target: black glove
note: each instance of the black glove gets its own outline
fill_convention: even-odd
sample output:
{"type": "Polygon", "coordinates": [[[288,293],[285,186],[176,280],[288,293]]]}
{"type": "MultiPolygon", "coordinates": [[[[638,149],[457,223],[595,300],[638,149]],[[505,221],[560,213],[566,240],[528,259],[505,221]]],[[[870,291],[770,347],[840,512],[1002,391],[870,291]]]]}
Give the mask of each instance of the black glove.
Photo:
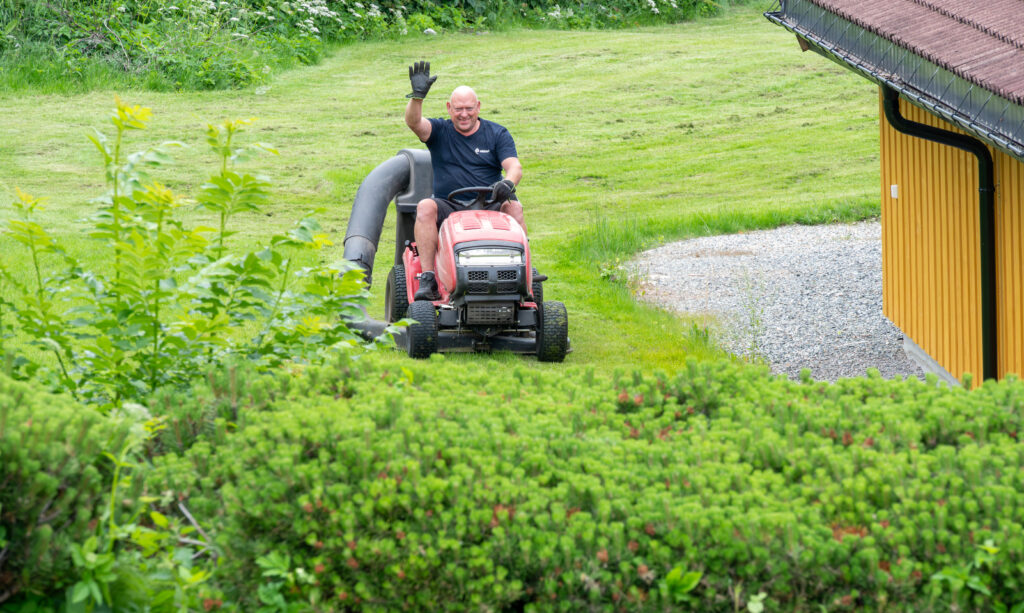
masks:
{"type": "Polygon", "coordinates": [[[433,83],[437,80],[437,76],[431,77],[429,73],[430,66],[429,62],[415,62],[414,65],[409,67],[409,76],[412,88],[412,92],[405,97],[409,98],[424,99],[433,83]]]}
{"type": "Polygon", "coordinates": [[[510,179],[502,179],[491,186],[492,190],[491,201],[504,202],[511,199],[514,195],[516,186],[510,179]]]}

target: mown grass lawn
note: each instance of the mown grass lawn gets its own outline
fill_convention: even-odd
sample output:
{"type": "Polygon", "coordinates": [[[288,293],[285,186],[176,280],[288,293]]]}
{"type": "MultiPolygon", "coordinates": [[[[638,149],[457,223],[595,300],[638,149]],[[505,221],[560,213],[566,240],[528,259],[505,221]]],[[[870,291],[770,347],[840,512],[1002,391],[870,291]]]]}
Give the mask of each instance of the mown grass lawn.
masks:
{"type": "MultiPolygon", "coordinates": [[[[125,145],[128,152],[169,139],[189,145],[175,154],[177,163],[156,176],[178,191],[193,196],[216,162],[203,141],[205,123],[252,116],[259,119],[246,138],[275,145],[281,156],[263,156],[245,165],[274,179],[276,197],[263,215],[237,218],[235,246],[260,242],[313,209],[336,243],[324,255],[339,259],[351,202],[365,174],[402,148],[421,146],[403,122],[408,63],[428,59],[439,78],[424,108],[430,116],[443,116],[446,94],[459,83],[475,86],[483,102],[482,116],[506,124],[515,136],[526,174],[519,193],[525,204],[535,263],[549,277],[544,296],[567,303],[573,351],[566,361],[610,368],[643,364],[674,371],[688,353],[707,357],[718,352],[693,323],[635,302],[628,282],[612,279],[616,263],[642,247],[687,236],[768,227],[791,222],[815,223],[871,217],[878,212],[877,103],[873,87],[813,53],[801,53],[793,37],[762,18],[763,6],[751,5],[699,22],[636,30],[582,32],[522,31],[446,35],[347,45],[318,65],[287,72],[267,87],[238,91],[166,94],[124,91],[65,96],[0,93],[0,199],[11,201],[15,188],[50,198],[44,224],[88,261],[90,241],[80,238],[78,220],[93,210],[88,201],[104,191],[99,156],[85,138],[94,128],[106,129],[114,95],[154,109],[153,126],[125,145]]],[[[374,315],[380,316],[394,233],[389,218],[375,265],[374,315]]],[[[492,365],[522,359],[510,356],[458,356],[457,362],[492,365]]],[[[22,253],[9,241],[0,238],[4,262],[16,261],[22,253]]],[[[5,205],[0,218],[12,215],[5,205]]]]}

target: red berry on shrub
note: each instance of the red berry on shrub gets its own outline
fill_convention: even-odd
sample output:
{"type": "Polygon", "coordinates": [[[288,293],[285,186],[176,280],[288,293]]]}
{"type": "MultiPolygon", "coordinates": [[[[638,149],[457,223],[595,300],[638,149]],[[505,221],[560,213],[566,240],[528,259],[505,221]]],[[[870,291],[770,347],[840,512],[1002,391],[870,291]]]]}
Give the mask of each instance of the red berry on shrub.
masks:
{"type": "Polygon", "coordinates": [[[406,577],[406,575],[402,569],[399,569],[397,575],[399,579],[405,579],[406,577]]]}
{"type": "Polygon", "coordinates": [[[629,399],[628,391],[627,393],[624,389],[618,396],[618,402],[623,403],[623,404],[628,403],[629,399]]]}
{"type": "Polygon", "coordinates": [[[325,564],[319,563],[314,568],[314,572],[319,574],[320,573],[324,572],[325,568],[325,564]]]}
{"type": "Polygon", "coordinates": [[[343,601],[348,599],[348,594],[346,591],[342,591],[338,593],[338,599],[343,601]]]}
{"type": "Polygon", "coordinates": [[[312,513],[313,509],[313,505],[310,503],[305,503],[303,506],[303,510],[308,513],[312,513]]]}
{"type": "Polygon", "coordinates": [[[650,536],[654,536],[656,532],[655,529],[654,525],[651,523],[647,523],[645,526],[645,532],[650,536]]]}
{"type": "Polygon", "coordinates": [[[642,405],[644,400],[644,395],[641,393],[637,393],[633,398],[633,402],[637,405],[642,405]]]}
{"type": "Polygon", "coordinates": [[[597,552],[596,556],[598,560],[602,563],[607,563],[609,559],[609,555],[606,549],[602,549],[597,552]]]}
{"type": "Polygon", "coordinates": [[[853,443],[853,438],[850,432],[848,431],[843,433],[842,439],[842,443],[844,446],[848,446],[853,443]]]}
{"type": "Polygon", "coordinates": [[[322,549],[324,546],[324,545],[323,541],[319,541],[319,540],[314,543],[314,547],[318,549],[322,549]]]}
{"type": "Polygon", "coordinates": [[[349,558],[347,561],[347,565],[354,570],[359,568],[359,564],[357,560],[354,558],[349,558]]]}
{"type": "Polygon", "coordinates": [[[404,531],[400,530],[396,532],[396,537],[399,541],[400,540],[404,539],[406,535],[405,535],[404,531]]]}
{"type": "Polygon", "coordinates": [[[634,540],[630,540],[627,546],[630,551],[635,553],[639,548],[639,546],[638,542],[634,540]]]}
{"type": "Polygon", "coordinates": [[[354,540],[350,540],[347,544],[348,548],[354,551],[357,547],[357,542],[354,540]]]}

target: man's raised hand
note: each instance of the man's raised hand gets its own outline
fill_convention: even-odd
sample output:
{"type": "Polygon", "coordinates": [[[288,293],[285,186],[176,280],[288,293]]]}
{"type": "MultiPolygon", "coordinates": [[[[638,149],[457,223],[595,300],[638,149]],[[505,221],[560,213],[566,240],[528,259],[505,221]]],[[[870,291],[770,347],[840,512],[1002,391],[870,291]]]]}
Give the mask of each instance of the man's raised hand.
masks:
{"type": "Polygon", "coordinates": [[[412,92],[406,96],[407,98],[424,99],[433,83],[437,80],[437,76],[430,77],[430,62],[420,61],[422,62],[415,62],[414,65],[409,67],[409,76],[412,88],[412,92]]]}

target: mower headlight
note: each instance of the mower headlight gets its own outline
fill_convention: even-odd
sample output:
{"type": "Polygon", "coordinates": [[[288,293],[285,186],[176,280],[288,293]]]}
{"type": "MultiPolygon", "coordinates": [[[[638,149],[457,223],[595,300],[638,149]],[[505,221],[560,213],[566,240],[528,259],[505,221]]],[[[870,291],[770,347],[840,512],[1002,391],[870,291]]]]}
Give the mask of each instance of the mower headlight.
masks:
{"type": "Polygon", "coordinates": [[[501,248],[473,248],[463,250],[458,252],[458,264],[461,266],[488,266],[521,265],[523,262],[523,254],[520,250],[501,248]]]}

